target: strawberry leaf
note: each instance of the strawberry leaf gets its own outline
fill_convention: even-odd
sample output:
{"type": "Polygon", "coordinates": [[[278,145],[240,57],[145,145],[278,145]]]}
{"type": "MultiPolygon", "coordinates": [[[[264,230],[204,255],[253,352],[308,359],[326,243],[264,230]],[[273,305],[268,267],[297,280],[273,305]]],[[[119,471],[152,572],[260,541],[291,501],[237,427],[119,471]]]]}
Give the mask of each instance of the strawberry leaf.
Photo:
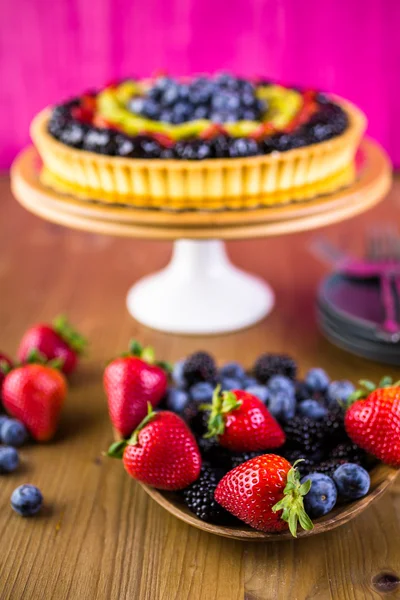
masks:
{"type": "Polygon", "coordinates": [[[293,537],[297,537],[297,532],[298,522],[304,530],[313,530],[313,523],[305,511],[304,506],[303,498],[309,491],[311,487],[311,480],[300,484],[300,474],[295,465],[304,459],[299,459],[288,472],[287,477],[287,482],[284,489],[284,495],[282,499],[272,507],[273,512],[282,511],[281,519],[287,522],[291,533],[293,537]]]}
{"type": "Polygon", "coordinates": [[[84,353],[87,346],[87,340],[76,330],[72,326],[68,321],[65,315],[60,315],[53,320],[53,327],[56,332],[75,353],[79,355],[84,353]]]}
{"type": "Polygon", "coordinates": [[[204,404],[199,407],[203,410],[210,410],[210,415],[208,421],[208,430],[204,437],[205,438],[219,437],[225,432],[225,415],[238,408],[242,405],[242,402],[238,400],[233,392],[223,392],[221,395],[221,387],[219,384],[214,391],[211,405],[204,404]]]}
{"type": "Polygon", "coordinates": [[[126,440],[119,440],[121,441],[114,442],[109,448],[107,452],[107,456],[109,457],[118,459],[122,459],[124,450],[127,444],[126,440]]]}

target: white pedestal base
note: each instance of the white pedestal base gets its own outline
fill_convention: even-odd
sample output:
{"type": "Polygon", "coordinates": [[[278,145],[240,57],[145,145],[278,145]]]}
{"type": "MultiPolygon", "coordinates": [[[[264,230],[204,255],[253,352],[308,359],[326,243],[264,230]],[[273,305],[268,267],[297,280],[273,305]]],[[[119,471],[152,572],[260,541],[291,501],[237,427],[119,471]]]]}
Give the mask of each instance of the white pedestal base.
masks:
{"type": "Polygon", "coordinates": [[[265,317],[271,310],[274,304],[274,294],[268,285],[259,278],[246,273],[232,265],[227,256],[223,242],[219,241],[201,241],[182,240],[175,242],[172,259],[168,266],[156,274],[145,277],[130,289],[127,299],[127,306],[131,315],[140,322],[149,327],[166,332],[185,334],[216,334],[233,331],[250,326],[265,317]]]}

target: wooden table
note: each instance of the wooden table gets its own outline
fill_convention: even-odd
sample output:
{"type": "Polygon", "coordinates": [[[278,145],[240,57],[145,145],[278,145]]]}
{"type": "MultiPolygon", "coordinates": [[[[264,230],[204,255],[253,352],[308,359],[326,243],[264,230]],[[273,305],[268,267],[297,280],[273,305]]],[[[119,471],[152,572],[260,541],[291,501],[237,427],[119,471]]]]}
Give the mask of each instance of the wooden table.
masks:
{"type": "MultiPolygon", "coordinates": [[[[19,339],[28,325],[65,311],[91,341],[90,353],[72,380],[58,439],[49,445],[32,445],[21,449],[23,465],[16,475],[0,477],[0,600],[127,600],[351,600],[380,598],[386,582],[379,579],[383,572],[400,576],[400,481],[387,495],[350,524],[324,535],[297,541],[258,544],[236,542],[206,534],[186,525],[164,512],[124,473],[121,463],[102,457],[112,438],[101,380],[105,360],[124,350],[131,336],[156,347],[159,356],[173,361],[197,349],[207,348],[221,360],[237,359],[249,366],[262,351],[286,351],[297,357],[302,371],[317,365],[326,368],[333,378],[378,378],[389,370],[341,351],[326,342],[316,329],[314,314],[315,289],[325,270],[309,253],[309,243],[317,232],[264,240],[232,242],[227,246],[234,262],[267,278],[275,288],[278,306],[266,321],[246,331],[213,338],[183,337],[157,333],[135,323],[125,310],[125,294],[132,280],[166,264],[170,256],[170,243],[133,241],[80,233],[52,225],[26,213],[12,198],[7,176],[0,180],[0,304],[1,350],[14,353],[19,339]],[[23,519],[12,512],[8,504],[13,489],[26,481],[40,486],[47,506],[39,518],[23,519]]],[[[380,206],[354,220],[325,229],[326,236],[353,251],[360,250],[365,228],[377,222],[394,222],[400,218],[400,180],[396,181],[389,198],[380,206]]],[[[400,598],[400,586],[395,589],[389,597],[400,598]]],[[[391,371],[399,379],[400,369],[391,371]]]]}

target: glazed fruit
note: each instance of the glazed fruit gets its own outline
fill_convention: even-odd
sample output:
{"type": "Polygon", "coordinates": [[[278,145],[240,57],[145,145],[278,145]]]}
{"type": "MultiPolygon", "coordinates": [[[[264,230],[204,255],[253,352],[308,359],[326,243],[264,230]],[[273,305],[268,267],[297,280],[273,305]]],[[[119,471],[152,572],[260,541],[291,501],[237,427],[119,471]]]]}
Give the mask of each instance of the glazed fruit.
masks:
{"type": "Polygon", "coordinates": [[[272,454],[268,454],[254,458],[240,465],[225,475],[219,483],[215,492],[215,499],[229,512],[252,527],[261,531],[277,533],[288,528],[296,538],[298,522],[304,530],[310,530],[314,527],[304,509],[303,499],[309,491],[310,483],[300,484],[300,477],[297,469],[282,457],[272,454]]]}
{"type": "Polygon", "coordinates": [[[79,357],[84,351],[86,346],[86,340],[76,331],[72,327],[64,316],[60,316],[55,319],[52,325],[44,324],[39,324],[35,325],[26,331],[20,343],[18,350],[18,358],[21,363],[28,362],[32,356],[33,353],[37,352],[48,360],[57,359],[61,361],[61,369],[67,375],[72,373],[75,369],[77,365],[79,357]]]}
{"type": "Polygon", "coordinates": [[[41,510],[43,503],[43,497],[41,492],[36,486],[29,484],[24,484],[15,489],[11,497],[11,506],[13,510],[23,517],[28,517],[36,515],[41,510]]]}
{"type": "Polygon", "coordinates": [[[217,376],[217,371],[215,362],[212,356],[206,352],[200,351],[189,356],[185,362],[183,370],[183,377],[188,387],[194,385],[195,383],[204,381],[208,382],[215,383],[217,376]]]}
{"type": "Polygon", "coordinates": [[[337,500],[337,490],[334,481],[327,475],[319,473],[312,473],[301,479],[302,484],[309,482],[311,483],[311,487],[304,499],[304,507],[310,517],[315,518],[321,517],[331,511],[335,505],[337,500]]]}
{"type": "Polygon", "coordinates": [[[209,410],[208,429],[207,437],[216,437],[222,447],[238,452],[264,450],[281,447],[285,441],[285,436],[283,431],[264,405],[258,398],[242,390],[235,390],[231,392],[220,392],[219,385],[214,392],[212,405],[203,407],[209,410]]]}
{"type": "Polygon", "coordinates": [[[142,421],[129,439],[116,442],[110,447],[108,455],[117,458],[122,458],[124,466],[130,476],[141,482],[160,489],[169,490],[179,490],[185,488],[192,483],[199,477],[201,466],[201,457],[194,436],[180,417],[169,411],[154,412],[149,402],[147,415],[142,421]]]}
{"type": "Polygon", "coordinates": [[[108,405],[111,422],[118,433],[124,437],[130,436],[135,429],[147,414],[147,406],[149,402],[154,408],[160,403],[167,391],[167,375],[163,365],[156,363],[153,350],[149,348],[144,348],[133,340],[130,345],[129,353],[115,359],[109,363],[104,372],[103,382],[108,401],[108,405]]]}
{"type": "MultiPolygon", "coordinates": [[[[3,403],[8,413],[23,423],[35,440],[42,442],[48,441],[53,438],[57,430],[61,411],[67,392],[67,384],[64,375],[56,369],[48,365],[29,364],[15,368],[7,375],[3,384],[3,403]]],[[[7,423],[2,428],[2,432],[5,427],[7,423]]]]}
{"type": "Polygon", "coordinates": [[[346,412],[345,419],[345,426],[347,433],[353,442],[383,462],[396,467],[400,467],[400,386],[392,385],[391,381],[384,380],[377,389],[374,384],[368,381],[360,382],[364,387],[349,398],[350,406],[346,412]]]}
{"type": "Polygon", "coordinates": [[[267,383],[272,376],[277,375],[283,375],[291,379],[295,379],[297,371],[297,366],[294,360],[289,356],[282,354],[262,354],[257,360],[254,365],[253,372],[258,381],[262,383],[267,383]]]}
{"type": "Polygon", "coordinates": [[[212,468],[208,465],[203,465],[199,478],[183,491],[183,495],[184,501],[187,507],[200,519],[204,521],[221,525],[231,524],[234,520],[233,516],[219,505],[214,498],[214,492],[223,474],[219,470],[212,468]]]}

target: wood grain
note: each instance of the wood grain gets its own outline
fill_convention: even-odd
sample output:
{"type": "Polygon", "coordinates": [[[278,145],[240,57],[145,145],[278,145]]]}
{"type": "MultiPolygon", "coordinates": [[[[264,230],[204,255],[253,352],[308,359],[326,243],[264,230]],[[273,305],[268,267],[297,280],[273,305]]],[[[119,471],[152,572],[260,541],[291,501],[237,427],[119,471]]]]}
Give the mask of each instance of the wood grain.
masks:
{"type": "MultiPolygon", "coordinates": [[[[274,286],[278,305],[266,321],[245,331],[213,338],[176,336],[155,332],[136,324],[124,309],[125,294],[134,280],[168,263],[171,249],[168,243],[116,239],[67,230],[43,221],[27,213],[12,199],[7,177],[0,181],[0,305],[1,349],[14,353],[24,329],[37,320],[47,319],[64,310],[91,340],[90,353],[73,379],[58,438],[52,444],[22,448],[23,467],[17,474],[0,478],[0,600],[244,600],[376,600],[384,598],[372,585],[372,579],[384,572],[400,575],[400,482],[360,516],[336,530],[318,536],[279,543],[245,543],[214,536],[184,524],[157,505],[124,472],[121,464],[101,456],[112,439],[100,377],[106,359],[123,350],[132,335],[155,346],[160,357],[175,360],[199,348],[209,348],[220,360],[239,359],[249,366],[261,351],[286,351],[296,356],[302,372],[315,364],[326,368],[332,376],[356,380],[364,375],[376,380],[389,370],[385,367],[345,353],[326,342],[316,330],[314,315],[315,287],[326,270],[309,254],[308,247],[316,233],[300,233],[290,237],[232,242],[227,246],[233,262],[265,277],[274,286]],[[11,491],[25,481],[41,486],[47,507],[40,518],[22,520],[8,508],[11,491]]],[[[364,230],[375,223],[400,221],[400,181],[396,181],[388,199],[365,215],[325,230],[330,239],[356,252],[361,250],[364,230]]],[[[400,369],[389,369],[394,377],[400,378],[400,369]]],[[[399,588],[387,597],[400,598],[399,588]]]]}

